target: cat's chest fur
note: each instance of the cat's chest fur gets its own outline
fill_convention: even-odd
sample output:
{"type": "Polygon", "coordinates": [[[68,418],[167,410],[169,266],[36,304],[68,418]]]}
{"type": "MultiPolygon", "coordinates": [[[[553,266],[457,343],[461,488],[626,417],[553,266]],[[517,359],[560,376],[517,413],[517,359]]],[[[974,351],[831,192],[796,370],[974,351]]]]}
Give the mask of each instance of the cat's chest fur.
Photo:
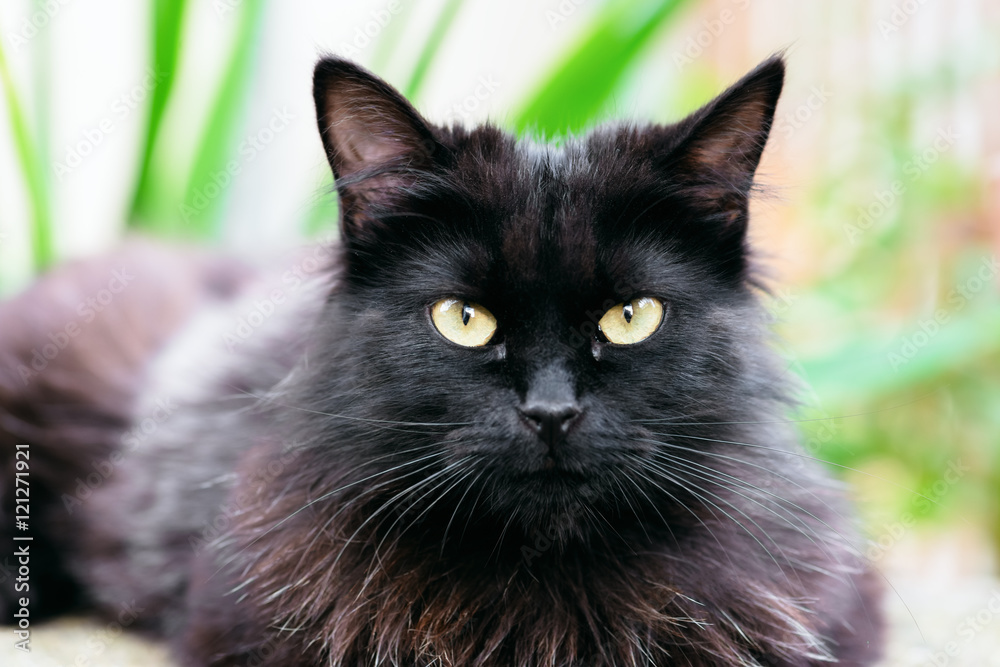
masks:
{"type": "MultiPolygon", "coordinates": [[[[832,660],[828,639],[843,631],[834,624],[817,623],[814,613],[840,614],[859,601],[829,609],[813,596],[837,583],[811,590],[801,581],[811,573],[778,551],[784,570],[777,576],[774,562],[758,558],[753,542],[722,533],[726,544],[712,543],[711,527],[693,531],[679,544],[650,544],[637,535],[622,536],[620,543],[577,544],[567,549],[555,546],[543,534],[513,536],[505,546],[491,539],[501,527],[456,527],[464,533],[461,543],[442,553],[437,532],[423,524],[406,536],[407,526],[358,538],[353,529],[378,508],[370,507],[345,518],[343,527],[316,536],[283,524],[261,540],[259,523],[237,543],[257,565],[240,574],[250,582],[241,588],[242,604],[252,604],[285,626],[324,640],[311,648],[314,661],[353,666],[378,655],[391,665],[640,665],[805,665],[832,660]],[[326,560],[308,554],[328,554],[326,560]]],[[[841,571],[835,579],[847,581],[857,573],[841,571]]],[[[287,514],[284,508],[273,516],[279,523],[287,514]]],[[[314,526],[318,517],[308,517],[302,522],[314,526]]],[[[447,515],[429,519],[439,525],[447,515]]]]}

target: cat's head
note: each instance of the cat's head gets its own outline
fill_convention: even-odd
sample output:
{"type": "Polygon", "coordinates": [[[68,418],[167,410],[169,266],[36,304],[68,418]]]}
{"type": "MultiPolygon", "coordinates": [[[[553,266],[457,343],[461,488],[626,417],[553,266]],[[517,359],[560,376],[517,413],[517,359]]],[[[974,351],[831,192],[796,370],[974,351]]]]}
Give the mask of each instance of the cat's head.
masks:
{"type": "Polygon", "coordinates": [[[760,418],[762,405],[781,399],[764,353],[747,252],[748,200],[784,78],[783,61],[770,58],[698,112],[673,125],[614,125],[553,145],[518,139],[489,125],[472,129],[434,127],[387,83],[345,60],[325,59],[316,68],[314,92],[320,132],[338,187],[343,273],[322,326],[330,356],[310,361],[319,371],[311,398],[326,437],[343,448],[338,463],[361,477],[394,467],[418,488],[408,499],[449,497],[446,513],[466,511],[477,499],[478,511],[516,519],[525,527],[617,511],[629,500],[640,515],[647,499],[662,509],[663,494],[684,497],[683,466],[669,466],[664,454],[692,462],[716,440],[734,436],[730,424],[760,418]]]}

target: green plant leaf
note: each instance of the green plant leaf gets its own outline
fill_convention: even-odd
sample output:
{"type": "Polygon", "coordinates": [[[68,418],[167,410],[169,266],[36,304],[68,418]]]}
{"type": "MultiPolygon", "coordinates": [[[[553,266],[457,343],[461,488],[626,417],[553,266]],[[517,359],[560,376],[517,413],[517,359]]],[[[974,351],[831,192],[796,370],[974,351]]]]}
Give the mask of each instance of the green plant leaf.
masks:
{"type": "Polygon", "coordinates": [[[324,184],[317,193],[306,213],[303,222],[303,232],[307,238],[313,238],[336,230],[339,213],[339,203],[333,183],[332,175],[324,180],[324,184]]]}
{"type": "Polygon", "coordinates": [[[417,99],[422,90],[425,79],[430,67],[442,44],[462,4],[461,0],[446,0],[425,42],[408,81],[403,88],[405,95],[412,100],[417,99]]]}
{"type": "Polygon", "coordinates": [[[578,41],[540,82],[514,115],[514,127],[520,134],[529,131],[548,136],[581,130],[594,120],[611,97],[627,70],[636,63],[639,57],[660,29],[674,19],[688,0],[656,0],[607,3],[578,41]]]}
{"type": "Polygon", "coordinates": [[[31,133],[18,92],[9,69],[2,41],[0,38],[0,80],[8,106],[11,127],[22,175],[28,191],[32,220],[31,232],[32,252],[34,265],[37,270],[43,269],[51,264],[55,257],[52,218],[49,196],[48,177],[43,167],[38,143],[31,133]]]}
{"type": "Polygon", "coordinates": [[[156,183],[152,176],[152,168],[154,149],[175,78],[180,57],[181,34],[186,0],[153,0],[152,25],[152,59],[151,66],[158,81],[149,98],[148,119],[140,161],[139,173],[130,208],[129,225],[136,226],[152,223],[159,218],[155,211],[155,195],[156,183]]]}
{"type": "Polygon", "coordinates": [[[226,169],[237,132],[238,122],[245,104],[245,93],[256,62],[259,34],[267,0],[248,0],[239,7],[239,24],[231,53],[209,115],[189,177],[182,209],[184,220],[179,220],[175,231],[187,236],[210,238],[218,234],[219,211],[225,199],[224,187],[215,197],[205,197],[205,206],[193,206],[197,197],[213,179],[213,175],[226,169]]]}
{"type": "Polygon", "coordinates": [[[922,330],[916,325],[887,350],[873,345],[864,336],[846,344],[836,353],[817,359],[803,361],[804,371],[820,395],[834,403],[852,402],[869,403],[910,387],[931,383],[936,379],[1000,356],[1000,304],[987,307],[969,307],[969,311],[953,316],[935,329],[928,325],[934,335],[914,336],[922,330]],[[922,341],[926,338],[926,344],[903,349],[904,339],[922,341]]]}

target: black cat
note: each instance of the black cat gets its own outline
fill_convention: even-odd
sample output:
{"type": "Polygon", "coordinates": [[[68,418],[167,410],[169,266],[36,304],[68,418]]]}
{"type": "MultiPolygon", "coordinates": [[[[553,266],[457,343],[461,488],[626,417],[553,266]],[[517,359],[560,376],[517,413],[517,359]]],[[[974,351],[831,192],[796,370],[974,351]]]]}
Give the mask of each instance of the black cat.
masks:
{"type": "MultiPolygon", "coordinates": [[[[68,373],[57,387],[53,368],[31,380],[83,416],[70,428],[17,384],[33,337],[5,350],[9,375],[0,376],[0,437],[31,442],[42,462],[63,451],[62,474],[49,482],[48,538],[61,555],[53,567],[80,582],[85,600],[112,614],[128,603],[141,610],[135,624],[168,636],[185,665],[421,666],[870,665],[879,655],[878,587],[862,559],[841,490],[799,446],[786,418],[792,390],[771,350],[747,242],[748,200],[783,81],[784,63],[772,57],[698,112],[672,126],[609,125],[555,147],[517,139],[491,126],[468,129],[430,126],[391,86],[347,61],[326,58],[316,68],[314,92],[321,136],[338,184],[341,241],[326,250],[324,269],[248,277],[233,267],[201,267],[215,277],[189,289],[187,315],[157,329],[120,373],[132,391],[103,371],[68,373]],[[96,456],[117,457],[114,474],[82,499],[69,482],[90,471],[96,456]],[[79,421],[103,425],[89,440],[73,435],[79,421]],[[120,387],[121,401],[100,401],[109,387],[120,387]],[[83,439],[77,458],[65,448],[83,439]]],[[[47,307],[35,297],[19,304],[21,311],[47,307]]],[[[131,338],[121,327],[106,335],[131,338]]]]}

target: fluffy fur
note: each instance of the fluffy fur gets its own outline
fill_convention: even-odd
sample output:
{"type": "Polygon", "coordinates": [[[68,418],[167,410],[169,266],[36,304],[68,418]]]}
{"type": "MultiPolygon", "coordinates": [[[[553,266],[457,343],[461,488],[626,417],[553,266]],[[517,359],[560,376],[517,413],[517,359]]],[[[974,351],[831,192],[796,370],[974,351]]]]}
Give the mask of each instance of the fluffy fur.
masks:
{"type": "Polygon", "coordinates": [[[841,491],[799,447],[785,417],[791,388],[769,349],[746,240],[748,198],[781,88],[784,64],[769,59],[700,111],[674,126],[608,126],[557,147],[516,140],[490,125],[473,129],[432,127],[389,85],[348,62],[327,58],[316,67],[315,92],[320,132],[339,187],[342,238],[309,285],[278,275],[290,299],[234,351],[224,349],[225,332],[272,284],[264,280],[224,308],[204,309],[147,371],[129,420],[134,424],[166,396],[177,409],[71,519],[78,528],[64,546],[69,570],[105,611],[134,598],[144,610],[140,623],[170,637],[186,665],[480,666],[769,665],[872,664],[878,655],[877,589],[862,560],[841,491]],[[460,348],[438,334],[429,317],[430,304],[449,296],[485,304],[501,323],[497,335],[482,348],[460,348]],[[595,324],[611,306],[645,295],[665,303],[665,321],[650,338],[630,346],[609,344],[595,324]],[[540,409],[574,415],[557,437],[541,437],[525,414],[540,409]]]}

